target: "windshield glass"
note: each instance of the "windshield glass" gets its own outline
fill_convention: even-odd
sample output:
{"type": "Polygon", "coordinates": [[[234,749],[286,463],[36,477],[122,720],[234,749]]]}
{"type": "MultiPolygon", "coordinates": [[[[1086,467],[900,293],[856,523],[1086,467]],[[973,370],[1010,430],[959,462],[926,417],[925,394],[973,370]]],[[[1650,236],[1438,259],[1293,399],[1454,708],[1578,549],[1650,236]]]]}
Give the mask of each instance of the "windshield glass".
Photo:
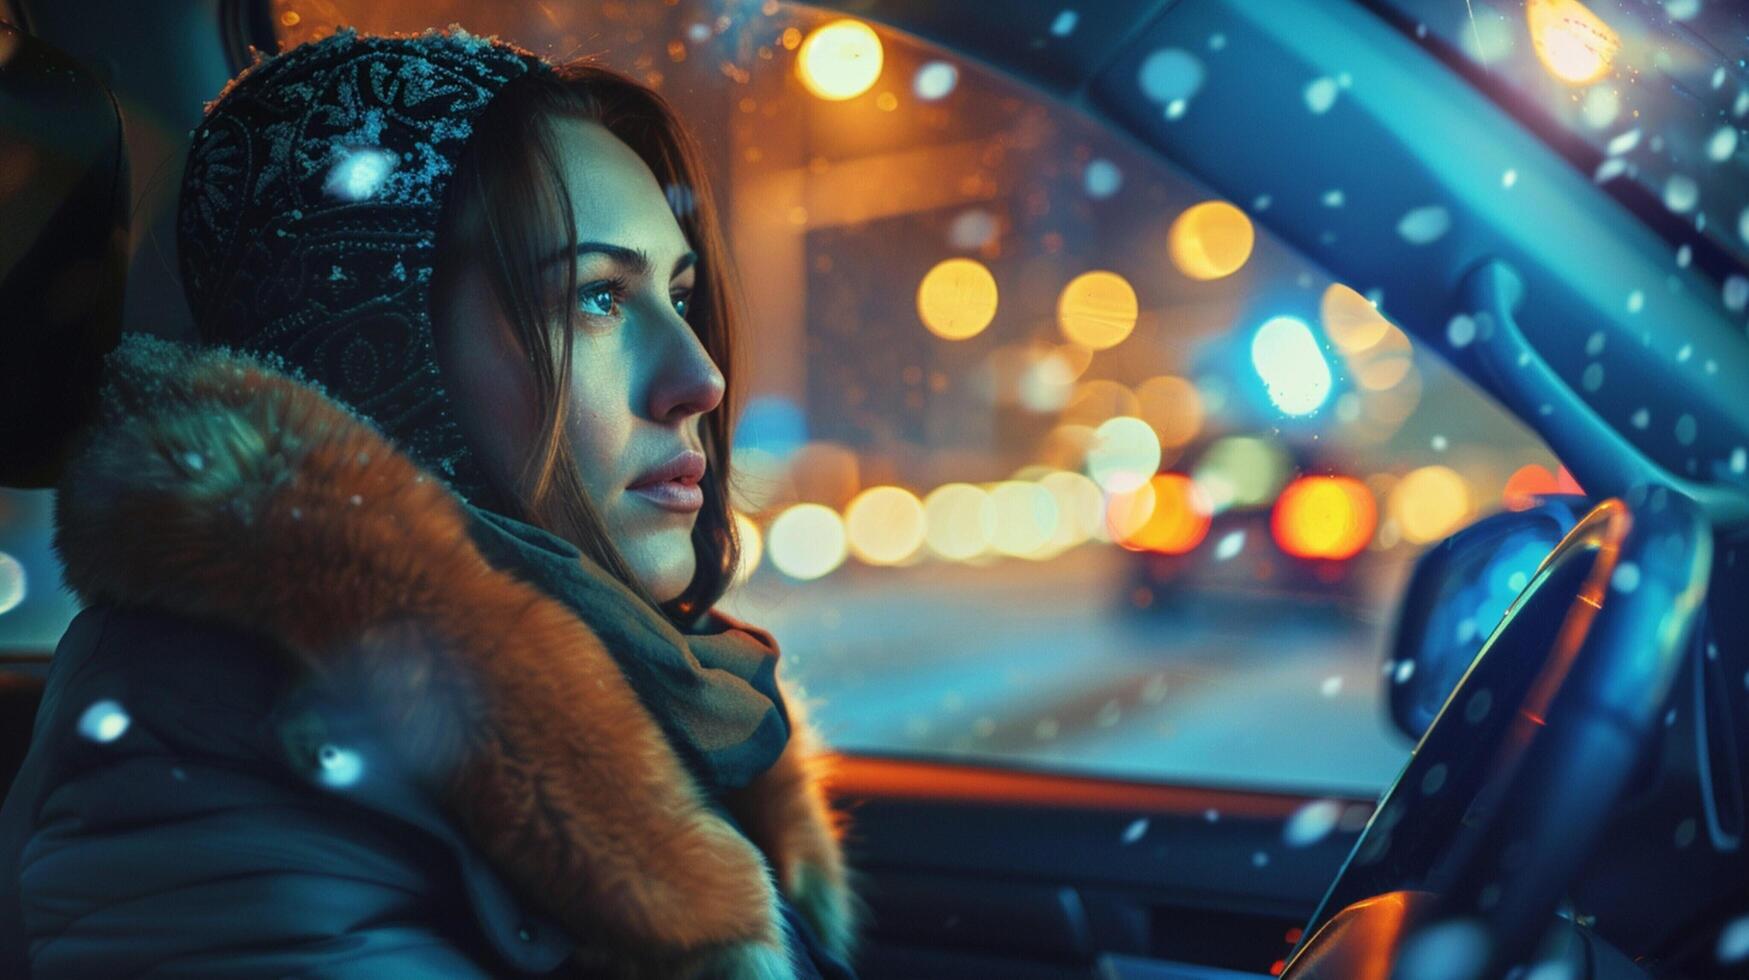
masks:
{"type": "Polygon", "coordinates": [[[1679,267],[1694,264],[1723,284],[1727,309],[1740,315],[1749,304],[1749,101],[1749,4],[1726,0],[1374,0],[1383,13],[1470,78],[1672,242],[1679,267]]]}
{"type": "MultiPolygon", "coordinates": [[[[662,91],[702,139],[748,303],[742,405],[731,470],[746,560],[725,609],[775,634],[827,740],[843,750],[934,756],[1151,779],[1374,794],[1397,773],[1410,747],[1382,710],[1383,687],[1410,674],[1384,657],[1401,583],[1419,554],[1477,517],[1571,483],[1539,440],[1422,344],[1383,318],[1369,299],[1253,222],[1254,201],[1231,202],[1115,130],[956,54],[862,22],[783,4],[684,0],[524,5],[477,0],[277,0],[271,14],[288,47],[350,23],[367,32],[407,32],[455,22],[559,58],[590,54],[662,91]]],[[[49,543],[47,495],[1,496],[0,633],[0,643],[49,645],[70,614],[49,543]]],[[[1452,625],[1460,643],[1487,632],[1486,615],[1452,625]]],[[[1073,36],[1074,18],[1057,18],[1051,37],[1073,36]]]]}

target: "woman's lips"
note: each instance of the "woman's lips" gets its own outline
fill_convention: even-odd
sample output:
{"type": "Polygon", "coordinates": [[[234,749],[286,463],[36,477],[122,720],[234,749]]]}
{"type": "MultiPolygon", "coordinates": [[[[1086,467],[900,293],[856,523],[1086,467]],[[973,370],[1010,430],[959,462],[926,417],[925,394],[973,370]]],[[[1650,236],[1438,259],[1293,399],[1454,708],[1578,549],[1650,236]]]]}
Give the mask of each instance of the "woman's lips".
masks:
{"type": "Polygon", "coordinates": [[[678,513],[695,513],[702,508],[704,495],[701,487],[695,482],[679,480],[669,480],[631,488],[631,492],[638,494],[660,507],[678,513]]]}

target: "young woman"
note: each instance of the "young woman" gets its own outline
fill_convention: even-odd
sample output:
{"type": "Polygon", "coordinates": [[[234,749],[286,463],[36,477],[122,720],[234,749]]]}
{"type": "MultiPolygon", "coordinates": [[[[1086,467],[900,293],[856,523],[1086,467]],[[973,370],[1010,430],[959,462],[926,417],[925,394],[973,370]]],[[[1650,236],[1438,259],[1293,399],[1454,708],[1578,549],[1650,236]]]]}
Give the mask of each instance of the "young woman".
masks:
{"type": "Polygon", "coordinates": [[[32,751],[0,816],[0,969],[16,964],[38,977],[161,975],[847,977],[858,917],[811,730],[781,681],[771,636],[713,610],[738,561],[727,492],[736,312],[716,211],[685,128],[654,92],[595,66],[552,66],[521,50],[454,29],[407,39],[338,34],[257,64],[223,91],[194,135],[179,213],[181,273],[205,346],[130,338],[111,357],[102,413],[59,487],[56,540],[70,583],[88,603],[58,648],[32,751]]]}

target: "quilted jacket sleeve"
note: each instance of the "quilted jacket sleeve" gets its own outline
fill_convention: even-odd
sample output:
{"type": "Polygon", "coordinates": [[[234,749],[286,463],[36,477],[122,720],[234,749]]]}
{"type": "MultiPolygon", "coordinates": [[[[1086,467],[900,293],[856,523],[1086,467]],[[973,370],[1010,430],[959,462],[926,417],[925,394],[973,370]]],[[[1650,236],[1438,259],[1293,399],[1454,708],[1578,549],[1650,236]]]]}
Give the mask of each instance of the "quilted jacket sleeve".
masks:
{"type": "MultiPolygon", "coordinates": [[[[466,905],[444,878],[445,857],[436,844],[394,821],[290,780],[251,740],[270,681],[216,666],[226,658],[194,655],[210,644],[237,641],[204,633],[171,637],[128,629],[134,656],[151,656],[159,668],[146,684],[137,670],[112,670],[100,655],[51,686],[27,769],[7,810],[30,810],[16,852],[18,919],[32,976],[42,980],[97,976],[256,977],[485,977],[487,957],[471,945],[466,905]]],[[[114,627],[105,631],[104,646],[116,643],[114,627]]]]}

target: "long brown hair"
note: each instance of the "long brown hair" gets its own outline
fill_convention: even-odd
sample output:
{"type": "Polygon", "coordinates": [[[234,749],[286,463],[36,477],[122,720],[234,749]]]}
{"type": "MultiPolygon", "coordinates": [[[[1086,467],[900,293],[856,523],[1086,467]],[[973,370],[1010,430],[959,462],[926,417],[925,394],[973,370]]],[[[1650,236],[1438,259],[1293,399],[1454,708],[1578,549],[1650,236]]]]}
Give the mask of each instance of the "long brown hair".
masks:
{"type": "MultiPolygon", "coordinates": [[[[728,492],[732,424],[736,395],[733,340],[739,315],[714,200],[703,177],[702,155],[686,127],[658,92],[592,62],[576,61],[510,81],[477,118],[448,190],[437,238],[432,297],[434,314],[451,303],[467,266],[478,265],[532,370],[542,418],[513,500],[503,501],[513,515],[571,542],[683,629],[722,598],[740,558],[728,492]],[[688,321],[726,380],[723,401],[701,419],[702,447],[707,459],[703,505],[691,533],[697,571],[685,591],[667,603],[657,602],[613,543],[580,478],[577,462],[564,438],[574,325],[567,318],[556,353],[552,345],[552,297],[539,265],[556,240],[575,253],[577,235],[551,120],[573,118],[597,122],[627,144],[649,167],[665,191],[680,228],[699,257],[688,321]]],[[[563,297],[577,290],[575,265],[566,263],[563,297]]],[[[575,303],[558,304],[568,318],[578,316],[575,303]]]]}

